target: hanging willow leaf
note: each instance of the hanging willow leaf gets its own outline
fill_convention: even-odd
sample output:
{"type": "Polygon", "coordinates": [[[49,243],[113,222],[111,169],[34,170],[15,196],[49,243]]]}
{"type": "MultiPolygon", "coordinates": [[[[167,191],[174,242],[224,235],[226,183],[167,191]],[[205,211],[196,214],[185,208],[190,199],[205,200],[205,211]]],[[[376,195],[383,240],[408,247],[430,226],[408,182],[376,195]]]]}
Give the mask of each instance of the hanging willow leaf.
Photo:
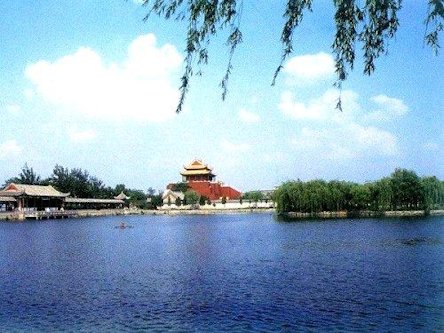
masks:
{"type": "MultiPolygon", "coordinates": [[[[144,21],[148,19],[153,13],[166,19],[174,19],[180,21],[187,21],[187,27],[185,57],[185,69],[181,78],[179,103],[175,112],[180,112],[183,107],[195,66],[199,67],[195,74],[203,73],[200,67],[208,64],[209,54],[208,49],[212,38],[219,31],[228,30],[227,46],[228,50],[228,65],[220,83],[222,91],[222,100],[227,96],[229,77],[233,70],[233,57],[236,49],[242,41],[242,33],[240,29],[243,0],[144,0],[142,4],[149,9],[144,21]]],[[[361,44],[363,51],[364,74],[370,75],[374,72],[376,59],[387,53],[388,43],[395,35],[399,26],[398,13],[401,8],[402,0],[367,0],[363,1],[349,0],[332,0],[335,8],[334,19],[336,30],[332,46],[332,52],[335,57],[335,68],[337,79],[334,85],[340,89],[348,74],[354,67],[357,44],[361,44]]],[[[285,62],[294,51],[294,36],[296,28],[300,25],[306,12],[312,12],[312,0],[286,0],[283,16],[285,20],[281,35],[282,51],[280,62],[272,78],[272,85],[274,85],[279,74],[284,67],[285,62]]],[[[425,21],[426,31],[424,38],[425,43],[437,54],[439,47],[439,35],[444,29],[444,0],[428,0],[428,13],[425,21]]],[[[340,96],[336,108],[343,109],[340,96]]]]}

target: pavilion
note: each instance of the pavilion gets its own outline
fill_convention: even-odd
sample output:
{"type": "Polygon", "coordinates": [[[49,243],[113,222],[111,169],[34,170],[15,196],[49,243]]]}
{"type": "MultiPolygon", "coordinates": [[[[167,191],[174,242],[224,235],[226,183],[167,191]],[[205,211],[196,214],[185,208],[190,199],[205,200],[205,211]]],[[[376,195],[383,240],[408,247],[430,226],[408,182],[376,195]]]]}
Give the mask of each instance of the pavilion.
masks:
{"type": "Polygon", "coordinates": [[[45,186],[41,185],[32,185],[9,183],[4,189],[0,191],[1,202],[8,202],[14,205],[18,211],[39,211],[47,209],[57,210],[63,207],[66,197],[68,197],[70,193],[63,193],[58,191],[50,185],[45,186]]]}
{"type": "Polygon", "coordinates": [[[60,192],[50,185],[31,185],[10,183],[2,190],[0,190],[0,211],[10,211],[14,210],[23,213],[44,211],[47,212],[54,212],[66,209],[90,209],[113,208],[122,208],[125,204],[125,200],[130,199],[123,192],[112,199],[92,198],[77,198],[69,197],[70,193],[64,193],[60,192]]]}

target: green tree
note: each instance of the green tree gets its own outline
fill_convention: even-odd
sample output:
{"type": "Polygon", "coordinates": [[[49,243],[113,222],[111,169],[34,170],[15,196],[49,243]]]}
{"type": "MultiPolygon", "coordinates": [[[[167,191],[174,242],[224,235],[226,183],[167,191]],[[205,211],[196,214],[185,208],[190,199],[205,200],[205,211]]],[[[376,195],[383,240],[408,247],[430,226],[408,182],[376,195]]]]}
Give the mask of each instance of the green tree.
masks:
{"type": "MultiPolygon", "coordinates": [[[[51,184],[61,192],[70,193],[72,197],[87,198],[109,198],[120,193],[120,191],[117,193],[109,187],[106,187],[103,181],[94,176],[91,176],[88,171],[77,168],[69,169],[59,165],[55,165],[53,172],[49,179],[50,184],[51,184]]],[[[116,188],[116,190],[121,188],[116,188]]]]}
{"type": "Polygon", "coordinates": [[[147,191],[147,196],[149,197],[153,197],[155,194],[155,190],[151,187],[149,187],[147,191]]]}
{"type": "Polygon", "coordinates": [[[243,196],[242,196],[244,200],[247,200],[258,203],[256,202],[263,200],[264,198],[264,194],[260,191],[251,191],[243,194],[243,196]]]}
{"type": "Polygon", "coordinates": [[[370,186],[366,184],[363,185],[359,184],[354,184],[351,188],[350,192],[351,196],[351,207],[358,210],[367,209],[370,207],[371,199],[371,195],[370,186]]]}
{"type": "Polygon", "coordinates": [[[443,183],[439,181],[436,177],[425,177],[421,178],[421,184],[424,197],[424,209],[428,210],[435,209],[439,209],[444,207],[444,188],[443,183]]]}
{"type": "Polygon", "coordinates": [[[193,190],[187,190],[184,194],[186,203],[190,205],[196,205],[199,201],[199,197],[198,193],[193,190]]]}
{"type": "Polygon", "coordinates": [[[175,201],[175,205],[179,207],[180,205],[181,207],[182,201],[178,196],[175,201]]]}
{"type": "Polygon", "coordinates": [[[42,181],[40,176],[36,174],[32,167],[29,167],[26,162],[18,176],[19,177],[13,177],[9,179],[6,180],[4,186],[5,186],[10,183],[26,184],[31,185],[41,185],[42,181]]]}
{"type": "Polygon", "coordinates": [[[187,183],[183,182],[178,182],[180,183],[175,183],[171,184],[171,189],[172,191],[185,193],[189,188],[189,185],[187,183]]]}
{"type": "MultiPolygon", "coordinates": [[[[241,15],[243,6],[243,0],[227,0],[217,1],[195,0],[142,0],[143,5],[148,7],[149,13],[145,18],[147,20],[151,12],[167,19],[173,18],[179,21],[186,21],[187,30],[186,35],[186,45],[185,68],[181,80],[180,90],[181,94],[176,112],[180,112],[190,85],[190,81],[195,72],[201,73],[201,70],[195,71],[195,67],[207,64],[209,55],[208,46],[212,37],[220,31],[228,30],[227,44],[229,51],[227,68],[220,84],[222,91],[222,98],[225,99],[229,76],[233,68],[232,61],[234,51],[241,42],[243,37],[240,28],[241,15]]],[[[394,37],[399,26],[398,13],[401,7],[401,0],[370,1],[340,0],[333,0],[335,10],[334,19],[336,28],[332,45],[332,51],[335,57],[335,63],[337,78],[336,85],[340,87],[342,82],[346,80],[348,72],[354,68],[356,50],[356,46],[360,46],[363,50],[364,73],[370,75],[375,69],[375,60],[381,55],[387,53],[388,41],[394,37]]],[[[312,0],[285,0],[284,23],[281,34],[281,40],[283,47],[280,61],[275,72],[272,82],[274,84],[277,76],[286,61],[293,51],[294,32],[301,23],[305,14],[312,11],[312,0]]],[[[426,28],[425,41],[436,53],[439,47],[439,34],[444,28],[444,0],[428,0],[428,13],[425,19],[426,28]]],[[[337,107],[341,108],[340,98],[337,107]]]]}
{"type": "Polygon", "coordinates": [[[161,207],[163,204],[162,195],[162,191],[158,191],[158,193],[150,197],[151,198],[150,208],[156,209],[157,207],[161,207]]]}
{"type": "Polygon", "coordinates": [[[393,205],[395,209],[413,209],[418,208],[422,206],[424,201],[423,193],[421,184],[420,179],[414,171],[403,169],[396,169],[394,173],[392,173],[391,178],[391,184],[393,196],[393,205]]]}
{"type": "Polygon", "coordinates": [[[147,198],[146,194],[141,190],[133,189],[128,189],[126,195],[130,197],[128,201],[129,201],[129,204],[138,208],[145,209],[143,208],[148,208],[148,204],[146,200],[147,198]]]}
{"type": "Polygon", "coordinates": [[[370,189],[371,192],[372,210],[379,211],[385,211],[389,210],[393,208],[393,194],[391,182],[390,178],[386,177],[373,183],[370,189]]]}
{"type": "Polygon", "coordinates": [[[200,195],[199,201],[199,205],[203,206],[208,200],[208,198],[207,197],[202,195],[201,197],[200,195]]]}
{"type": "Polygon", "coordinates": [[[117,184],[114,189],[113,194],[115,196],[119,195],[121,192],[122,194],[122,192],[127,194],[128,192],[128,190],[124,184],[117,184]]]}

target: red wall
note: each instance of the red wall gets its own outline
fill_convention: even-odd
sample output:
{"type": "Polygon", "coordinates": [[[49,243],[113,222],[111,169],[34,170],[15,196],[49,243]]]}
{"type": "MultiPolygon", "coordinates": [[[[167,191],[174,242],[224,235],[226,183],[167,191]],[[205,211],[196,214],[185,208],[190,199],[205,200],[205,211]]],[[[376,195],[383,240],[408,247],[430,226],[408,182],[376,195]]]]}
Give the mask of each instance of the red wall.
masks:
{"type": "Polygon", "coordinates": [[[233,199],[235,200],[241,198],[241,193],[238,191],[228,186],[223,186],[219,183],[206,182],[202,181],[195,182],[193,181],[188,182],[189,187],[201,195],[206,197],[211,200],[219,200],[220,198],[225,196],[228,199],[233,199]]]}

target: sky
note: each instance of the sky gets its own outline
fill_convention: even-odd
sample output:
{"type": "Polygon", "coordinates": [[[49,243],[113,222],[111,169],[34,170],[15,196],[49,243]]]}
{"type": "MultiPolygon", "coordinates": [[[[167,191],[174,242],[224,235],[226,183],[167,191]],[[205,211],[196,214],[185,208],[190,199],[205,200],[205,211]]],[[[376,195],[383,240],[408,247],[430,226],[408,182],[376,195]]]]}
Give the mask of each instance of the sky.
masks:
{"type": "Polygon", "coordinates": [[[203,75],[192,79],[183,112],[175,114],[184,59],[186,25],[152,16],[147,22],[142,21],[148,10],[135,0],[84,0],[70,1],[50,0],[32,1],[0,1],[0,181],[18,175],[25,162],[43,177],[49,177],[55,165],[84,169],[110,186],[123,183],[134,189],[164,189],[167,183],[181,181],[180,172],[183,166],[198,158],[209,164],[219,180],[240,190],[271,189],[288,180],[335,179],[360,182],[371,181],[390,175],[396,168],[407,168],[422,176],[434,175],[444,180],[444,64],[442,52],[437,57],[423,42],[427,9],[423,1],[405,0],[400,15],[400,27],[395,38],[389,42],[388,54],[377,60],[375,73],[369,77],[362,74],[362,54],[359,44],[355,67],[342,87],[343,112],[334,109],[339,92],[333,86],[335,79],[331,49],[334,33],[332,1],[314,1],[313,13],[307,13],[295,36],[294,51],[272,88],[271,81],[281,55],[280,33],[283,23],[284,1],[270,0],[244,1],[240,26],[244,37],[233,58],[233,71],[229,81],[227,98],[222,102],[219,84],[227,66],[228,50],[225,44],[226,32],[220,32],[210,43],[209,64],[203,68],[203,75]]]}

